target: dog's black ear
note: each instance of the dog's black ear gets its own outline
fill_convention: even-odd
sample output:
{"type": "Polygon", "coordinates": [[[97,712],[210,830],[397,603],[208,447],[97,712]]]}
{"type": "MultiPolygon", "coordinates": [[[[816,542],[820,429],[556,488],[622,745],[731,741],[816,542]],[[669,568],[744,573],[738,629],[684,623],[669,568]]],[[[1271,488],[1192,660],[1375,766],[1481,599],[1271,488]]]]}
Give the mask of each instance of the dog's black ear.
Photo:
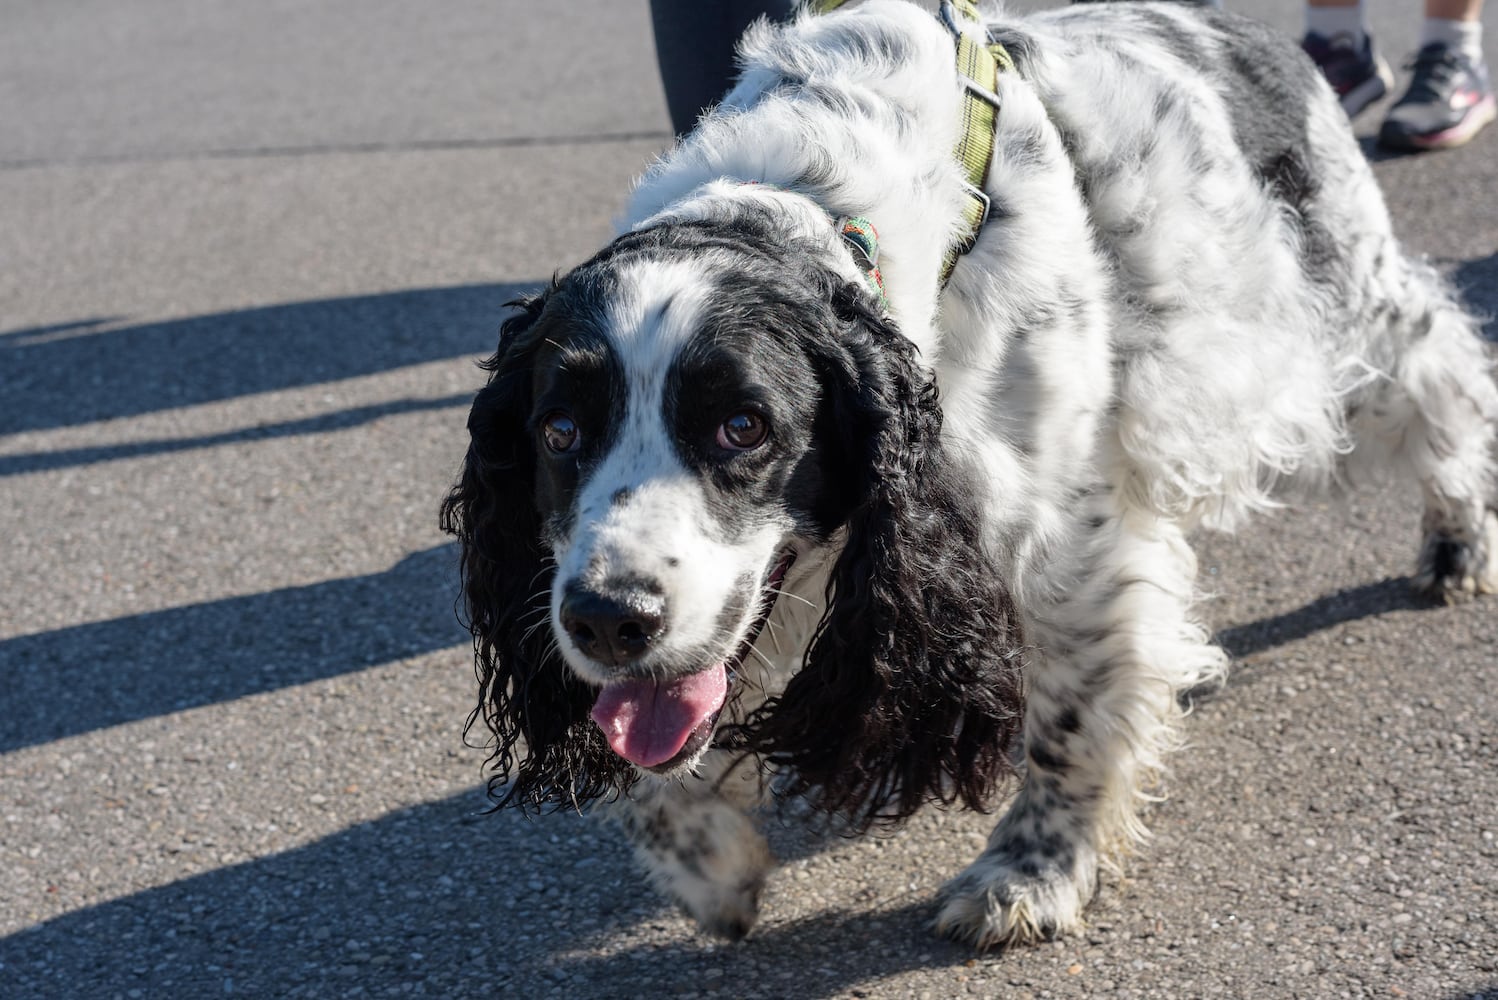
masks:
{"type": "Polygon", "coordinates": [[[502,324],[498,351],[481,365],[489,372],[488,382],[475,398],[468,420],[470,441],[460,478],[443,503],[440,524],[460,542],[462,589],[460,618],[471,633],[481,700],[468,721],[465,734],[481,719],[493,734],[490,793],[498,804],[539,810],[572,806],[618,791],[630,778],[588,717],[596,692],[576,678],[558,655],[547,619],[554,561],[541,538],[541,518],[536,505],[536,452],[527,427],[535,341],[532,330],[547,301],[544,295],[511,303],[521,309],[502,324]]]}
{"type": "Polygon", "coordinates": [[[848,286],[833,297],[843,328],[837,342],[817,349],[825,390],[822,439],[841,442],[843,474],[860,484],[828,589],[828,606],[800,673],[747,724],[748,744],[775,764],[792,768],[792,793],[808,793],[827,811],[843,814],[857,829],[879,821],[904,819],[930,800],[982,809],[1013,770],[1010,752],[1022,720],[1021,640],[1015,607],[985,547],[979,513],[984,502],[974,475],[942,446],[940,410],[933,378],[918,363],[915,346],[875,312],[863,290],[848,286]]]}

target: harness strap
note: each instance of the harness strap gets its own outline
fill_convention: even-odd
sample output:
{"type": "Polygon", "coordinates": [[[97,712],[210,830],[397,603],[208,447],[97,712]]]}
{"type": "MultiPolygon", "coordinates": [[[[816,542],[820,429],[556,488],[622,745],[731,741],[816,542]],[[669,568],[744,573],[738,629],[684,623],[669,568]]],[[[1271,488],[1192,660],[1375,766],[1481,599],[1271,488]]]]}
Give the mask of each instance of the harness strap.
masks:
{"type": "MultiPolygon", "coordinates": [[[[973,248],[990,211],[990,200],[984,191],[994,149],[994,134],[1001,102],[996,92],[999,73],[1014,71],[1013,59],[1003,45],[995,42],[981,43],[963,31],[958,18],[982,24],[976,0],[942,0],[939,17],[955,38],[957,73],[963,87],[962,128],[954,155],[964,170],[966,197],[962,215],[968,233],[961,242],[949,248],[944,256],[939,281],[945,287],[959,258],[973,248]]],[[[817,0],[810,6],[818,13],[828,13],[844,5],[847,0],[817,0]]]]}
{"type": "Polygon", "coordinates": [[[943,22],[953,34],[956,42],[956,69],[963,87],[962,128],[955,154],[965,173],[966,197],[963,212],[967,236],[961,243],[949,248],[943,260],[940,282],[945,287],[959,258],[974,247],[992,205],[985,189],[994,150],[994,137],[1001,101],[997,94],[998,74],[1014,70],[1013,58],[1000,43],[981,44],[963,30],[955,15],[981,24],[977,4],[971,0],[943,0],[940,15],[943,22]]]}

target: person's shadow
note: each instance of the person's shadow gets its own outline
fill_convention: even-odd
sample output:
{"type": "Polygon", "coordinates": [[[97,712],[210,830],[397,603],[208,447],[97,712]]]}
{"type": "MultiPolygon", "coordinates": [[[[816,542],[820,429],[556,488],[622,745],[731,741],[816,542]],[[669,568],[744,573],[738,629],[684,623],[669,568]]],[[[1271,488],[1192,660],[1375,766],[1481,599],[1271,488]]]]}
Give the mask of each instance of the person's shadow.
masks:
{"type": "Polygon", "coordinates": [[[462,644],[469,637],[454,617],[458,583],[456,544],[446,544],[410,555],[383,572],[184,606],[0,640],[0,754],[111,726],[319,680],[462,644]]]}
{"type": "MultiPolygon", "coordinates": [[[[201,603],[0,639],[0,753],[131,721],[315,680],[456,644],[466,637],[453,618],[457,576],[455,548],[441,545],[409,556],[384,572],[201,603]]],[[[444,359],[478,360],[493,350],[506,304],[531,285],[481,285],[417,290],[297,303],[136,325],[103,319],[0,332],[0,439],[302,386],[321,385],[444,359]]],[[[124,444],[18,450],[0,456],[0,478],[186,449],[211,449],[234,441],[342,430],[395,413],[468,405],[473,389],[435,399],[396,399],[319,415],[197,435],[183,413],[183,433],[124,444]]],[[[442,484],[433,484],[432,517],[434,524],[442,484]]],[[[483,374],[471,368],[475,390],[483,374]]]]}
{"type": "Polygon", "coordinates": [[[536,284],[445,287],[291,303],[139,325],[105,316],[49,326],[0,331],[0,436],[128,417],[255,394],[352,378],[442,359],[483,356],[493,350],[505,304],[536,284]]]}

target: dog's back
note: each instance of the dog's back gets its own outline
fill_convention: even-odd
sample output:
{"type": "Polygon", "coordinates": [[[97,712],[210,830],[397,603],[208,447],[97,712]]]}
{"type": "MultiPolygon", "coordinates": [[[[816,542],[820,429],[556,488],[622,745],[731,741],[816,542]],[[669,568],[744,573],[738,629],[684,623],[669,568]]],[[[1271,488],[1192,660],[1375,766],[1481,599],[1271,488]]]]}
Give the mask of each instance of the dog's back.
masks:
{"type": "Polygon", "coordinates": [[[1324,485],[1360,437],[1347,415],[1369,412],[1398,376],[1398,358],[1429,329],[1448,340],[1459,370],[1483,371],[1481,349],[1471,322],[1431,273],[1399,252],[1376,182],[1328,85],[1291,40],[1248,18],[1176,4],[1117,4],[1064,9],[997,31],[1028,55],[1023,71],[1067,147],[1100,249],[1109,261],[1118,309],[1109,336],[1117,362],[1117,445],[1134,469],[1128,485],[1149,509],[1229,526],[1290,484],[1324,485]]]}

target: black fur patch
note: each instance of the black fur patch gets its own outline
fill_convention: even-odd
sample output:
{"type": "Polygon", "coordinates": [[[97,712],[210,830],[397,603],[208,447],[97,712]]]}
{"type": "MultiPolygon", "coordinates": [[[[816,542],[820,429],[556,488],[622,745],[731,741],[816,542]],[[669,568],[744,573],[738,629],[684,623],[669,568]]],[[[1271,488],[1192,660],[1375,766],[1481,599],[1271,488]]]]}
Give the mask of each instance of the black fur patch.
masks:
{"type": "MultiPolygon", "coordinates": [[[[521,310],[503,323],[497,352],[483,364],[491,377],[475,399],[469,418],[470,443],[461,477],[444,502],[440,523],[460,540],[463,589],[461,617],[472,636],[480,699],[464,730],[482,721],[494,735],[490,792],[499,806],[511,804],[534,809],[563,808],[620,791],[633,781],[633,772],[614,755],[589,717],[596,692],[566,669],[544,624],[554,564],[543,540],[545,526],[576,486],[580,464],[607,447],[608,433],[600,431],[573,456],[548,456],[545,473],[537,469],[543,447],[537,439],[534,360],[548,326],[540,320],[555,299],[558,316],[568,311],[569,296],[587,289],[581,284],[565,290],[555,285],[544,295],[515,303],[521,310]]],[[[618,384],[595,332],[569,327],[569,331],[553,330],[594,363],[593,371],[606,391],[618,384]]],[[[585,426],[603,427],[609,418],[585,413],[585,426]]]]}
{"type": "Polygon", "coordinates": [[[796,247],[778,248],[765,242],[765,232],[741,223],[735,235],[743,252],[737,269],[713,277],[715,289],[699,333],[674,361],[667,377],[667,420],[685,465],[700,474],[710,512],[723,536],[732,541],[740,532],[760,528],[767,513],[790,513],[801,537],[822,541],[846,518],[856,499],[847,488],[843,457],[825,447],[822,381],[802,343],[809,328],[832,319],[827,285],[786,282],[787,270],[803,274],[819,264],[796,247]],[[766,443],[746,453],[725,450],[716,441],[716,431],[726,418],[743,410],[755,413],[770,426],[766,443]]]}
{"type": "Polygon", "coordinates": [[[1040,768],[1063,775],[1071,766],[1070,762],[1058,752],[1054,751],[1048,744],[1036,739],[1027,748],[1027,755],[1040,768]]]}
{"type": "Polygon", "coordinates": [[[1220,53],[1203,47],[1199,40],[1164,13],[1141,8],[1131,12],[1151,25],[1151,34],[1184,63],[1209,80],[1225,101],[1237,147],[1272,194],[1294,210],[1303,243],[1303,268],[1313,278],[1331,273],[1329,262],[1337,252],[1335,239],[1316,218],[1313,205],[1320,189],[1310,166],[1309,105],[1312,94],[1324,85],[1317,68],[1293,41],[1259,20],[1206,7],[1196,12],[1218,37],[1227,41],[1220,53]]]}

